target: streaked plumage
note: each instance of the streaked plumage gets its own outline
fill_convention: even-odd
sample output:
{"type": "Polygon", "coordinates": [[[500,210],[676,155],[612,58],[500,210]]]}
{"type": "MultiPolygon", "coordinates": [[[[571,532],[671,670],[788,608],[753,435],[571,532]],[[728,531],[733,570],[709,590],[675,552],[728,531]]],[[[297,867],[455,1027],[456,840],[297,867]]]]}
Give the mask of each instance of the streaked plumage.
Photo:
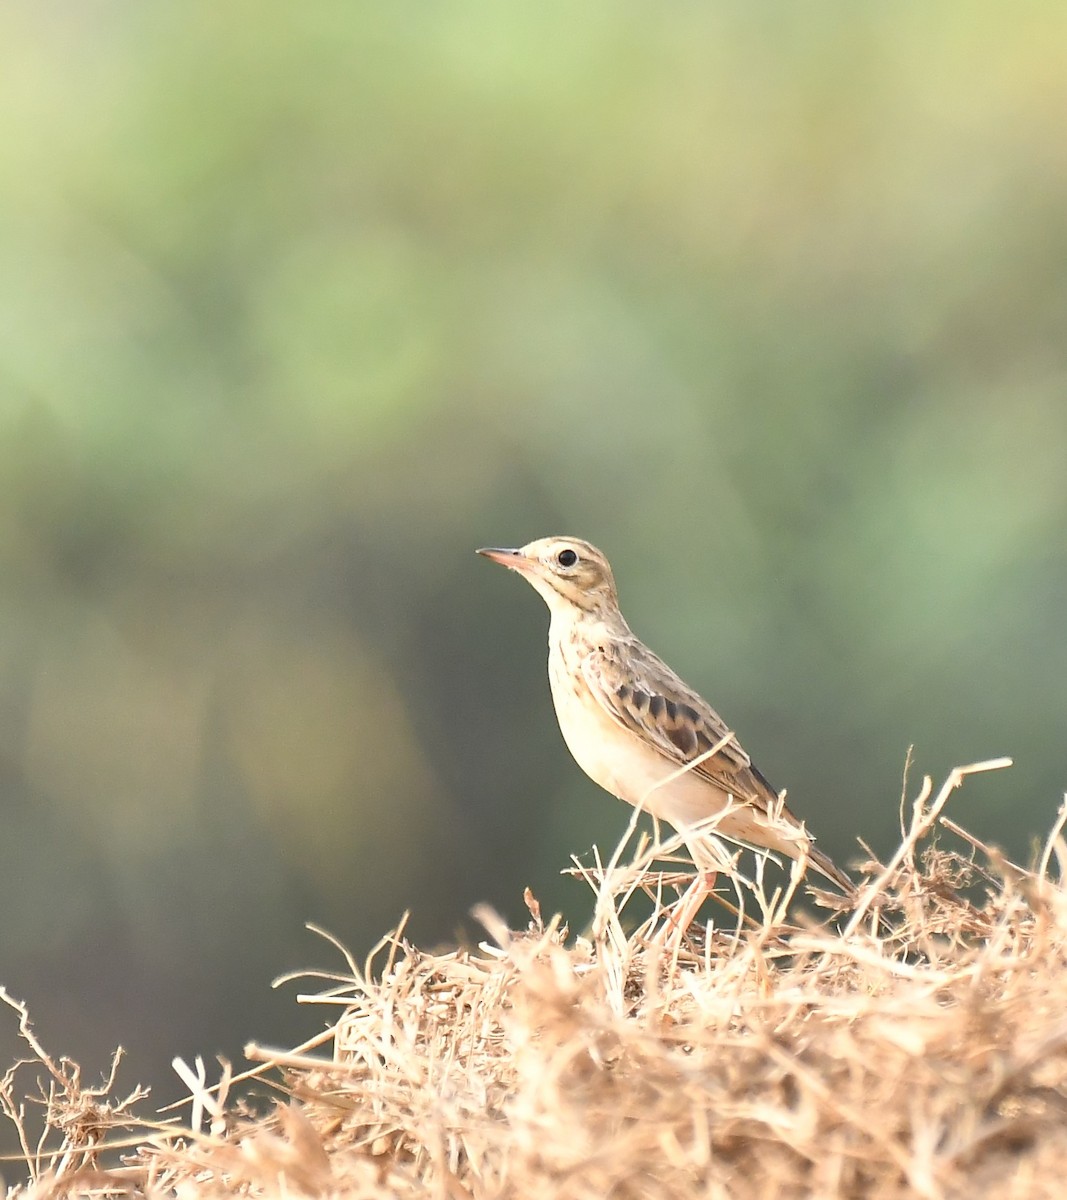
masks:
{"type": "Polygon", "coordinates": [[[706,842],[692,827],[722,813],[717,829],[727,837],[797,859],[806,856],[813,866],[850,896],[855,886],[813,843],[810,836],[753,763],[720,716],[632,633],[619,609],[614,577],[605,556],[589,543],[577,538],[554,537],[537,540],[517,550],[485,549],[478,553],[521,573],[544,598],[550,610],[549,672],[552,695],[562,734],[575,760],[595,782],[622,800],[645,809],[683,834],[699,867],[714,867],[706,842]],[[687,770],[683,768],[724,741],[712,756],[687,770]]]}

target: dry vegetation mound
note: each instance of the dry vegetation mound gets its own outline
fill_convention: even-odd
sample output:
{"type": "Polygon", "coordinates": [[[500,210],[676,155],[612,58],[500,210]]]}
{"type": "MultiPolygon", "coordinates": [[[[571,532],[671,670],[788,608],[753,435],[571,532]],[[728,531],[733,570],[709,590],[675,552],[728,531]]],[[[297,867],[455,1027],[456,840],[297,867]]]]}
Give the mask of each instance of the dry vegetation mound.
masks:
{"type": "Polygon", "coordinates": [[[310,998],[338,1017],[317,1041],[283,1055],[250,1048],[257,1074],[281,1093],[271,1111],[256,1116],[244,1106],[228,1073],[212,1088],[187,1072],[192,1096],[183,1127],[135,1120],[128,1103],[82,1087],[73,1064],[49,1060],[24,1021],[47,1099],[45,1140],[31,1147],[13,1070],[2,1081],[0,1101],[22,1130],[33,1179],[19,1195],[444,1197],[1038,1197],[1062,1194],[1067,1163],[1067,849],[1056,826],[1040,861],[1024,871],[951,826],[971,847],[965,855],[937,847],[935,834],[951,789],[978,766],[954,773],[932,803],[928,784],[914,805],[902,847],[888,864],[871,863],[858,907],[830,927],[785,918],[786,896],[766,895],[760,880],[735,886],[738,904],[724,927],[677,942],[662,912],[628,933],[621,915],[638,889],[664,884],[648,867],[660,847],[642,847],[632,863],[587,873],[597,892],[592,935],[570,941],[556,922],[543,923],[532,900],[529,930],[515,934],[487,912],[481,916],[492,941],[476,950],[427,955],[392,934],[362,968],[352,961],[310,998]]]}

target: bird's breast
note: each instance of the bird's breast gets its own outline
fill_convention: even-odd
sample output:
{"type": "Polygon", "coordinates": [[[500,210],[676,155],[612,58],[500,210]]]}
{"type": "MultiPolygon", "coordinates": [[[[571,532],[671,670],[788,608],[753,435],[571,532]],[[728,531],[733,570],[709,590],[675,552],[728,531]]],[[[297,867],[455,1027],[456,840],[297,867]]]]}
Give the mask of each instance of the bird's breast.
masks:
{"type": "Polygon", "coordinates": [[[690,772],[678,774],[678,766],[637,735],[619,724],[589,691],[579,661],[572,660],[565,647],[554,647],[548,660],[552,696],[561,733],[575,761],[593,781],[619,799],[641,808],[680,829],[707,819],[726,803],[726,795],[705,779],[690,772]]]}

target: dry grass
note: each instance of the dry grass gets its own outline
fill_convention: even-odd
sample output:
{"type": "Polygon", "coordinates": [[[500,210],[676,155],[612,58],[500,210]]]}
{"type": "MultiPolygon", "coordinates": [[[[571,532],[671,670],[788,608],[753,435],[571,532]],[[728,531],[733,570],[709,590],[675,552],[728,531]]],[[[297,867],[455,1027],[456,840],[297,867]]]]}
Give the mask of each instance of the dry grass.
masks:
{"type": "MultiPolygon", "coordinates": [[[[910,810],[900,850],[887,865],[872,863],[856,914],[838,919],[839,929],[785,918],[785,896],[767,895],[762,880],[738,881],[725,925],[668,950],[656,938],[663,915],[627,933],[626,914],[635,892],[664,880],[649,871],[653,846],[587,874],[597,896],[591,935],[569,942],[556,922],[543,923],[532,899],[529,929],[513,933],[489,912],[480,915],[491,941],[477,950],[428,955],[392,934],[362,967],[349,960],[343,974],[320,978],[313,1001],[337,1018],[317,1041],[285,1055],[250,1047],[256,1075],[274,1080],[280,1099],[265,1116],[243,1110],[228,1072],[213,1088],[184,1066],[192,1097],[183,1128],[135,1121],[128,1105],[83,1087],[72,1064],[53,1062],[25,1031],[47,1101],[45,1141],[24,1148],[34,1178],[20,1196],[143,1194],[151,1196],[538,1197],[1035,1197],[1060,1195],[1067,1166],[1067,852],[1057,823],[1040,861],[1024,871],[972,839],[966,856],[936,846],[942,807],[966,773],[1000,763],[956,771],[934,799],[928,783],[910,810]],[[120,1166],[102,1166],[103,1144],[129,1146],[120,1166]]],[[[0,1083],[0,1104],[24,1131],[15,1071],[0,1083]]]]}

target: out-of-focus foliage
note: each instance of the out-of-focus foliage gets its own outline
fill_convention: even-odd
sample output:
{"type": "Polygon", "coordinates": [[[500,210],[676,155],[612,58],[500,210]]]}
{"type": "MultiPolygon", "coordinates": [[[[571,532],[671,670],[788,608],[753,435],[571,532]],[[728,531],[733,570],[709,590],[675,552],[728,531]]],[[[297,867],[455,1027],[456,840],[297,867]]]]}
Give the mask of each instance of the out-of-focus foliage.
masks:
{"type": "Polygon", "coordinates": [[[587,898],[557,879],[570,852],[613,843],[627,814],[578,774],[554,729],[543,669],[546,616],[536,595],[470,552],[557,531],[586,535],[612,555],[630,623],[722,710],[833,855],[848,860],[857,834],[881,848],[893,840],[905,750],[914,741],[918,772],[1009,753],[1017,769],[968,786],[967,826],[1024,856],[1067,785],[1067,271],[1067,18],[1059,4],[931,9],[922,5],[295,5],[31,4],[0,13],[0,756],[0,981],[29,1002],[48,1041],[102,1067],[117,1041],[165,1096],[169,1057],[293,1037],[266,985],[273,974],[323,955],[301,926],[312,919],[365,947],[408,906],[420,941],[451,936],[478,899],[518,917],[523,883],[581,923],[587,898]]]}

